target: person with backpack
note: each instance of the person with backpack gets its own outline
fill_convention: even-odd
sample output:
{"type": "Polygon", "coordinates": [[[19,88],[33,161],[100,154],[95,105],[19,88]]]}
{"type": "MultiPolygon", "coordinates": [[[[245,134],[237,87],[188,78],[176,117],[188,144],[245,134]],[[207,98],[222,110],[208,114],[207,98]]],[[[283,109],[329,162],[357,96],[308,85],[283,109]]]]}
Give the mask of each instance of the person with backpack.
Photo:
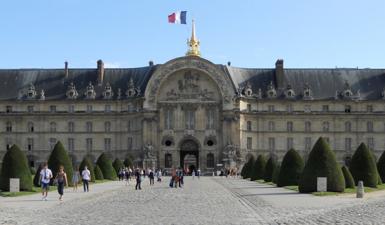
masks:
{"type": "Polygon", "coordinates": [[[52,172],[48,167],[47,161],[43,163],[43,168],[40,173],[40,177],[39,182],[41,184],[42,192],[42,200],[48,201],[47,200],[47,199],[49,188],[50,181],[52,178],[53,177],[52,172]]]}

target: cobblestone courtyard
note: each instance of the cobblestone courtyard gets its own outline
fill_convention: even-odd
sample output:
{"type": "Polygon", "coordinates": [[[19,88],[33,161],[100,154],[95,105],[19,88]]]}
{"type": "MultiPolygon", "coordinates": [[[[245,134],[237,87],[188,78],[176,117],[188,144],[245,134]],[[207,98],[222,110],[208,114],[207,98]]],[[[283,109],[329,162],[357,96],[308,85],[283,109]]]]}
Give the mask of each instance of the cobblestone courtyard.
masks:
{"type": "Polygon", "coordinates": [[[205,177],[193,180],[188,176],[184,188],[171,189],[167,187],[168,177],[163,183],[150,187],[146,179],[142,191],[134,191],[132,182],[128,187],[121,182],[113,182],[95,185],[92,193],[72,193],[71,189],[66,192],[64,202],[57,202],[57,193],[51,192],[49,201],[45,202],[41,201],[39,195],[15,198],[0,198],[0,224],[140,224],[277,224],[385,224],[385,196],[380,194],[378,196],[364,199],[356,199],[352,196],[332,197],[318,197],[302,194],[297,194],[291,191],[238,179],[205,177]]]}

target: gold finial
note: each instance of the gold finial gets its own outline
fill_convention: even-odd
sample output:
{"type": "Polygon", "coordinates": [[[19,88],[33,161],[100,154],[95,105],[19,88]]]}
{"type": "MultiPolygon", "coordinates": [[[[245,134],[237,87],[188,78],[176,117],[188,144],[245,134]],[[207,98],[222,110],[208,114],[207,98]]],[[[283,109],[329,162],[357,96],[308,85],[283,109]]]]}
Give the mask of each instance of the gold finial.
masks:
{"type": "Polygon", "coordinates": [[[188,53],[187,51],[186,55],[189,56],[200,56],[200,52],[199,47],[200,43],[198,39],[196,38],[195,29],[195,23],[193,19],[192,22],[192,32],[190,40],[189,39],[187,43],[189,47],[188,53]]]}

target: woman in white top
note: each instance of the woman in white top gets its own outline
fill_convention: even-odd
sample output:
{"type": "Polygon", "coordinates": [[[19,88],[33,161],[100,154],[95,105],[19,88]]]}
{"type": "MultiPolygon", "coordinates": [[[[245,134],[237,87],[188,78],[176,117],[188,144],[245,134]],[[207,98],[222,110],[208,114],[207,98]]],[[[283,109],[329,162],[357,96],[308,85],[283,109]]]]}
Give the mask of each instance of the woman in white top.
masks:
{"type": "Polygon", "coordinates": [[[87,167],[88,166],[85,166],[83,171],[82,172],[82,176],[83,186],[84,192],[89,192],[89,181],[91,180],[91,176],[90,172],[87,167]]]}

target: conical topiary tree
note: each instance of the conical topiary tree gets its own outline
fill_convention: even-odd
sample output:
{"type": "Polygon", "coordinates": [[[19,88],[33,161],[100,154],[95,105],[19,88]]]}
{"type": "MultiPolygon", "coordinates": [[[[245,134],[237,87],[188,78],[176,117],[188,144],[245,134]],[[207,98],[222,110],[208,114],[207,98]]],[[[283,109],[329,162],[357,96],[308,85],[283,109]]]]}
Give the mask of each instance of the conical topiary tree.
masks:
{"type": "Polygon", "coordinates": [[[93,164],[88,156],[85,156],[80,164],[79,169],[80,175],[84,169],[84,168],[86,165],[89,171],[90,171],[91,177],[91,181],[94,182],[95,180],[95,175],[94,168],[93,164]]]}
{"type": "Polygon", "coordinates": [[[364,186],[373,187],[377,187],[378,181],[378,177],[379,177],[376,164],[372,154],[371,152],[364,143],[363,144],[362,142],[353,155],[351,160],[349,169],[354,179],[356,186],[358,183],[358,181],[363,181],[364,186]]]}
{"type": "Polygon", "coordinates": [[[303,170],[304,166],[304,162],[301,156],[300,156],[296,150],[292,149],[290,149],[285,155],[281,164],[281,171],[278,176],[277,185],[279,187],[295,185],[298,185],[298,182],[303,170]]]}
{"type": "MultiPolygon", "coordinates": [[[[63,145],[59,140],[54,147],[54,148],[48,160],[48,168],[52,170],[53,178],[57,175],[60,166],[63,166],[66,174],[69,185],[72,185],[71,179],[72,181],[73,171],[72,162],[65,149],[63,145]]],[[[54,178],[50,181],[53,182],[54,178]]]]}
{"type": "Polygon", "coordinates": [[[377,163],[377,168],[382,181],[385,181],[385,150],[380,157],[377,163]]]}
{"type": "Polygon", "coordinates": [[[276,168],[277,164],[276,160],[274,156],[271,156],[268,160],[266,164],[264,176],[264,181],[269,182],[271,182],[272,181],[274,169],[276,168]]]}
{"type": "Polygon", "coordinates": [[[266,160],[264,156],[263,155],[259,155],[256,160],[253,166],[251,174],[251,179],[252,181],[256,180],[263,179],[264,173],[265,175],[266,160]]]}
{"type": "Polygon", "coordinates": [[[113,163],[113,166],[115,170],[116,174],[118,174],[120,170],[121,169],[125,166],[124,165],[121,160],[120,160],[117,158],[116,158],[113,163]]]}
{"type": "Polygon", "coordinates": [[[125,167],[129,168],[133,168],[133,163],[131,158],[129,157],[125,158],[125,159],[123,163],[125,167]]]}
{"type": "Polygon", "coordinates": [[[115,180],[117,177],[115,170],[112,165],[112,163],[110,159],[106,154],[102,153],[99,157],[97,161],[97,165],[98,165],[103,174],[104,179],[113,180],[115,180]]]}
{"type": "MultiPolygon", "coordinates": [[[[335,157],[334,153],[330,148],[327,142],[321,137],[317,141],[310,153],[302,174],[299,181],[299,192],[304,193],[314,192],[317,191],[317,177],[327,177],[327,191],[338,192],[343,192],[345,188],[345,181],[342,172],[341,168],[338,164],[335,157]]],[[[281,173],[283,170],[281,167],[281,173]]]]}
{"type": "Polygon", "coordinates": [[[104,179],[103,174],[99,166],[97,164],[94,169],[95,177],[96,180],[102,180],[104,179]]]}
{"type": "Polygon", "coordinates": [[[10,178],[20,178],[20,191],[31,191],[33,185],[32,178],[28,164],[25,154],[21,151],[17,145],[13,145],[4,155],[0,177],[0,189],[4,191],[9,191],[10,187],[9,188],[10,178]]]}
{"type": "Polygon", "coordinates": [[[348,188],[354,188],[355,186],[354,180],[349,170],[346,166],[342,166],[342,169],[341,167],[344,176],[345,182],[345,187],[348,188]]]}
{"type": "Polygon", "coordinates": [[[253,155],[252,154],[249,158],[249,159],[245,165],[243,167],[241,171],[241,175],[244,179],[251,178],[251,173],[253,165],[254,165],[255,159],[253,155]]]}
{"type": "Polygon", "coordinates": [[[34,176],[33,183],[35,187],[40,187],[40,173],[42,169],[43,166],[42,165],[41,163],[36,171],[35,175],[34,176]]]}
{"type": "Polygon", "coordinates": [[[277,184],[278,180],[278,179],[280,172],[281,165],[277,165],[274,169],[272,178],[272,182],[276,184],[277,184]]]}

